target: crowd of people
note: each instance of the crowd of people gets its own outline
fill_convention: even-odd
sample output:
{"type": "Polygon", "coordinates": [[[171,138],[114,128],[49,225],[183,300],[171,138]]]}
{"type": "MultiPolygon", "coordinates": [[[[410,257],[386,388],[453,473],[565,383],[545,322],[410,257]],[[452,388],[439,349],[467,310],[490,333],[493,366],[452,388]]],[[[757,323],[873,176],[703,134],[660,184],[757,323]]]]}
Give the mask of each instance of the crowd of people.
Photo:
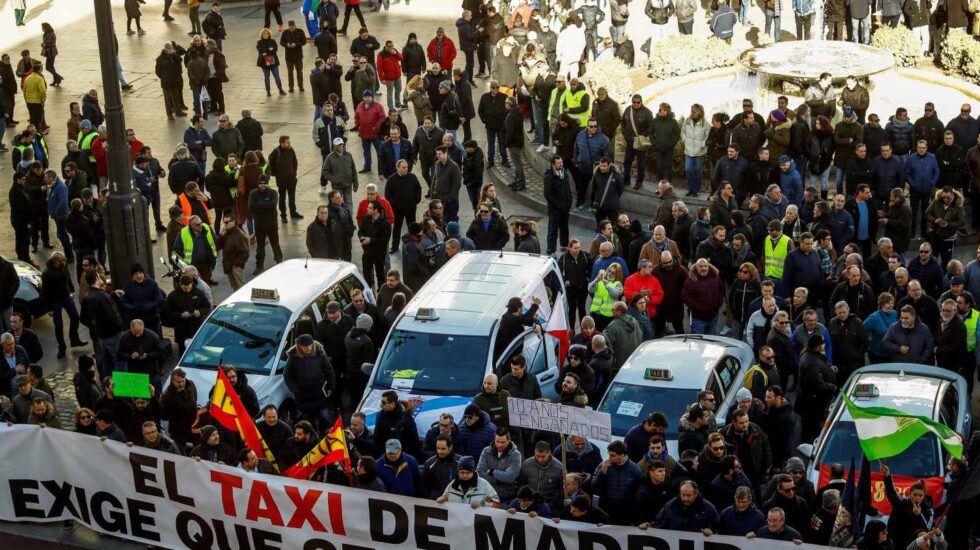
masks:
{"type": "MultiPolygon", "coordinates": [[[[197,2],[190,2],[191,42],[167,42],[154,63],[169,120],[191,115],[181,143],[162,157],[127,129],[134,187],[153,211],[154,232],[188,266],[168,293],[138,265],[105,267],[108,129],[96,89],[69,105],[67,152],[58,167],[45,141],[46,72],[54,74],[55,37],[45,37],[46,69],[25,50],[14,67],[6,54],[0,62],[1,113],[13,128],[14,96],[21,89],[31,120],[13,139],[10,203],[17,259],[34,264],[44,247],[43,300],[54,316],[59,359],[71,348],[86,348],[79,327],[86,327],[95,353],[77,353],[75,426],[60,425],[38,337],[11,308],[19,280],[11,262],[0,259],[4,362],[0,362],[0,412],[7,421],[64,429],[268,473],[282,471],[312,450],[338,415],[345,417],[355,479],[335,464],[318,472],[315,479],[408,496],[494,507],[541,517],[870,548],[966,548],[973,504],[931,502],[921,484],[899,496],[883,466],[893,518],[852,533],[842,499],[843,467],[835,465],[827,487],[813,487],[793,449],[818,435],[832,401],[850,374],[863,365],[890,361],[940,366],[975,381],[980,255],[966,265],[952,256],[956,240],[980,229],[980,126],[968,105],[944,124],[930,103],[915,122],[902,107],[882,125],[869,94],[855,77],[838,89],[829,74],[812,84],[796,109],[785,96],[765,115],[746,99],[741,113],[707,113],[697,103],[680,119],[665,102],[653,113],[636,94],[624,109],[602,87],[592,92],[579,77],[590,62],[611,54],[634,63],[626,27],[629,0],[542,3],[464,1],[454,41],[442,26],[427,43],[412,32],[401,49],[370,34],[357,0],[347,0],[342,24],[337,4],[323,0],[315,14],[319,27],[311,37],[269,2],[256,48],[266,92],[288,96],[309,86],[314,106],[311,140],[320,153],[319,188],[325,199],[305,231],[308,257],[349,260],[360,243],[361,270],[377,301],[355,291],[351,304],[325,303],[323,321],[289,348],[284,377],[297,402],[297,416],[284,421],[273,404],[262,408],[244,373],[224,364],[224,371],[275,457],[275,465],[245,448],[238,434],[211,424],[183,370],[164,370],[173,348],[162,327],[171,329],[180,352],[212,309],[218,266],[235,290],[246,283],[245,266],[254,253],[256,275],[265,270],[267,240],[276,264],[284,259],[278,228],[305,216],[296,207],[299,161],[290,136],[280,135],[267,153],[263,125],[245,108],[236,123],[226,111],[223,87],[229,80],[222,46],[231,43],[217,1],[200,23],[197,2]],[[757,356],[724,426],[715,422],[716,395],[701,391],[679,419],[654,413],[601,452],[591,441],[510,427],[506,399],[540,399],[542,389],[520,354],[508,360],[507,370],[489,374],[460,419],[445,414],[419,438],[410,403],[387,391],[373,432],[355,408],[366,382],[360,365],[373,361],[388,329],[411,298],[441,266],[461,251],[510,249],[554,256],[563,275],[574,337],[555,390],[562,405],[595,407],[619,369],[642,342],[676,333],[720,334],[745,341],[757,356]],[[496,187],[486,171],[498,162],[513,171],[512,190],[525,190],[525,139],[551,155],[543,186],[549,224],[544,248],[535,222],[504,219],[496,187]],[[658,206],[647,220],[631,219],[620,207],[627,186],[642,187],[649,166],[656,170],[658,206]],[[134,400],[113,395],[113,370],[149,374],[152,397],[134,400]],[[569,236],[569,216],[585,210],[595,217],[596,234],[588,244],[569,236]],[[682,146],[687,196],[674,189],[674,150],[682,146]],[[679,427],[678,455],[669,454],[664,433],[671,422],[679,427]],[[599,37],[606,10],[611,12],[611,38],[599,37]],[[344,39],[353,63],[345,68],[337,59],[344,39]],[[364,160],[360,167],[347,148],[359,140],[364,160]],[[345,38],[351,13],[360,22],[356,37],[345,38]],[[684,200],[706,195],[709,205],[695,208],[684,200]],[[306,75],[302,61],[313,49],[316,59],[306,75]],[[475,119],[485,127],[485,142],[474,134],[475,119]],[[288,70],[285,88],[280,76],[280,54],[288,70]],[[945,511],[945,535],[934,522],[945,511]],[[475,78],[490,79],[481,95],[475,78]],[[185,77],[193,105],[184,104],[185,77]]],[[[645,10],[659,36],[670,17],[690,33],[694,5],[648,0],[645,10]]],[[[500,320],[510,328],[527,321],[518,298],[500,320]]],[[[970,454],[948,464],[952,484],[963,482],[970,454]]],[[[793,1],[798,20],[808,25],[812,4],[793,1]]],[[[764,7],[778,37],[780,2],[764,7]]],[[[126,11],[141,34],[138,4],[126,11]]],[[[738,19],[749,25],[744,1],[738,19]]]]}

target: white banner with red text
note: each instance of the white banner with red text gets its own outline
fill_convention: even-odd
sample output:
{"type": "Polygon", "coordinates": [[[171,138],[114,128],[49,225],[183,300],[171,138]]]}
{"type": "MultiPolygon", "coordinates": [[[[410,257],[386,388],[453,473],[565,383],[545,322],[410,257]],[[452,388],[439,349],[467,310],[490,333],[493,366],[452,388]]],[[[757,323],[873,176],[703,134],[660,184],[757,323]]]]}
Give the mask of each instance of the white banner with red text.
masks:
{"type": "Polygon", "coordinates": [[[659,530],[642,531],[633,527],[595,526],[510,514],[500,509],[473,509],[463,504],[444,504],[333,485],[244,472],[238,468],[209,463],[50,428],[0,425],[0,520],[40,523],[74,519],[101,533],[155,546],[178,549],[403,550],[410,548],[429,550],[729,550],[751,547],[755,550],[793,549],[792,543],[659,530]]]}

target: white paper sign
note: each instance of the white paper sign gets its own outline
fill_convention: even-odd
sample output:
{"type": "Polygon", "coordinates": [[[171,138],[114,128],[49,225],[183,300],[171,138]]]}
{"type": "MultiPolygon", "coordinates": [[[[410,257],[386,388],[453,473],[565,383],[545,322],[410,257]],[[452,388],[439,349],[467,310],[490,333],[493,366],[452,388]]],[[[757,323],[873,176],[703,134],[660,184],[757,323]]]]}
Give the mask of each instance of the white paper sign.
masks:
{"type": "Polygon", "coordinates": [[[601,441],[611,441],[611,416],[607,413],[594,411],[576,407],[541,401],[512,398],[508,398],[509,421],[511,426],[560,433],[567,435],[575,435],[601,441]]]}

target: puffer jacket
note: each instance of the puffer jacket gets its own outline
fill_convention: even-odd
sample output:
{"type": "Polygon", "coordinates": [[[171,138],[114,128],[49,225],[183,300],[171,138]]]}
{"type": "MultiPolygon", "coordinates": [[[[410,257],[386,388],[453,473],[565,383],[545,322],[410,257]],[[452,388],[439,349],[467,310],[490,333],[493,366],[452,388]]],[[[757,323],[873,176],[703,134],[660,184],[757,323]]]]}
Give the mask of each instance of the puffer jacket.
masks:
{"type": "Polygon", "coordinates": [[[936,191],[932,200],[925,213],[925,217],[933,242],[941,240],[950,240],[955,238],[959,230],[965,226],[966,220],[963,205],[964,199],[962,194],[959,190],[953,189],[953,200],[949,207],[945,205],[941,197],[942,189],[936,191]],[[935,220],[946,220],[947,224],[944,228],[935,224],[935,220]]]}
{"type": "MultiPolygon", "coordinates": [[[[659,152],[664,152],[673,150],[680,138],[680,128],[673,112],[669,112],[666,116],[655,115],[652,123],[651,130],[652,148],[659,152]]],[[[705,132],[705,141],[708,135],[705,132]]]]}
{"type": "Polygon", "coordinates": [[[492,444],[495,436],[496,426],[490,419],[489,415],[484,411],[480,410],[480,418],[477,423],[471,426],[465,423],[460,424],[456,442],[455,440],[454,450],[462,456],[469,456],[474,458],[481,457],[484,448],[492,444]]]}
{"type": "Polygon", "coordinates": [[[463,490],[460,486],[458,480],[452,481],[446,489],[446,494],[448,498],[448,502],[470,504],[478,504],[482,507],[496,507],[500,504],[500,499],[492,484],[485,479],[478,477],[476,486],[467,490],[463,490]]]}
{"type": "Polygon", "coordinates": [[[892,144],[894,155],[907,155],[914,149],[915,141],[915,130],[912,121],[901,121],[892,116],[885,127],[888,141],[892,144]]]}
{"type": "Polygon", "coordinates": [[[561,506],[564,495],[563,487],[564,481],[564,470],[561,462],[553,457],[545,466],[541,466],[533,456],[524,460],[521,467],[519,478],[521,486],[528,485],[542,496],[549,507],[555,509],[561,506]]]}
{"type": "Polygon", "coordinates": [[[420,468],[414,457],[403,452],[396,462],[389,462],[387,456],[382,456],[376,460],[376,470],[388,493],[397,495],[410,496],[418,496],[420,489],[420,468]]]}
{"type": "Polygon", "coordinates": [[[600,506],[610,514],[619,513],[627,513],[627,519],[632,517],[631,510],[635,493],[639,486],[643,476],[637,464],[630,459],[618,465],[613,464],[609,465],[606,472],[602,472],[602,465],[596,468],[593,475],[593,486],[594,496],[599,498],[600,506]]]}
{"type": "Polygon", "coordinates": [[[486,446],[479,454],[477,472],[481,478],[488,481],[503,499],[509,499],[515,497],[518,487],[517,482],[522,466],[522,455],[512,441],[504,453],[498,453],[493,445],[486,446]]]}
{"type": "Polygon", "coordinates": [[[710,124],[703,120],[695,122],[687,116],[681,120],[681,140],[683,141],[684,153],[686,156],[697,157],[704,156],[707,152],[707,145],[706,145],[708,134],[711,128],[710,124]]]}
{"type": "Polygon", "coordinates": [[[297,409],[305,413],[315,413],[328,406],[329,399],[336,387],[336,380],[334,371],[329,359],[321,343],[314,341],[312,354],[308,356],[302,356],[296,346],[291,347],[287,352],[288,359],[284,371],[284,380],[287,386],[294,395],[297,409]]]}
{"type": "Polygon", "coordinates": [[[907,180],[911,191],[917,193],[931,195],[939,179],[940,171],[935,155],[928,152],[924,155],[912,154],[907,159],[905,164],[907,180]]]}
{"type": "Polygon", "coordinates": [[[683,507],[679,497],[671,499],[661,510],[653,522],[654,527],[672,530],[691,532],[699,532],[706,528],[716,531],[720,522],[720,516],[715,506],[704,498],[700,493],[689,507],[683,507]]]}

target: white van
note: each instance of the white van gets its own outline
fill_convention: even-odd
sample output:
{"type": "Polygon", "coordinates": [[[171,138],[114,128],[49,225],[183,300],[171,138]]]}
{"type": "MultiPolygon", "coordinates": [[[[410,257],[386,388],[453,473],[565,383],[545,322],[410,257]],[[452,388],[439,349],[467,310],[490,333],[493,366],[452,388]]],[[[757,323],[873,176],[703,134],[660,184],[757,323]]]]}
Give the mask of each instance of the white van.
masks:
{"type": "Polygon", "coordinates": [[[559,374],[560,339],[542,330],[527,329],[510,343],[495,364],[493,358],[500,317],[505,313],[508,299],[519,296],[528,308],[534,296],[541,300],[537,317],[542,327],[547,327],[553,311],[561,310],[555,320],[565,320],[565,289],[557,264],[551,257],[525,253],[493,251],[469,251],[455,256],[433,276],[413,298],[396,320],[381,349],[374,365],[365,365],[370,369],[368,386],[358,409],[366,414],[368,427],[373,428],[382,392],[392,389],[398,392],[400,399],[413,403],[416,423],[421,438],[442,413],[448,412],[460,423],[463,409],[482,389],[482,381],[486,374],[497,371],[500,366],[508,367],[508,359],[519,346],[531,373],[537,377],[545,397],[555,397],[554,384],[559,374]]]}
{"type": "Polygon", "coordinates": [[[260,405],[275,404],[279,409],[280,418],[290,423],[297,417],[293,397],[282,376],[287,358],[286,351],[293,346],[295,338],[305,333],[314,334],[317,323],[325,317],[326,303],[337,300],[343,308],[350,303],[351,292],[355,289],[363,290],[369,302],[374,303],[373,294],[354,264],[342,261],[315,259],[291,259],[276,265],[253,279],[231,295],[212,311],[195,335],[178,363],[196,385],[198,406],[205,406],[209,399],[209,392],[215,383],[219,364],[234,365],[239,372],[245,373],[250,387],[256,392],[260,405]]]}

